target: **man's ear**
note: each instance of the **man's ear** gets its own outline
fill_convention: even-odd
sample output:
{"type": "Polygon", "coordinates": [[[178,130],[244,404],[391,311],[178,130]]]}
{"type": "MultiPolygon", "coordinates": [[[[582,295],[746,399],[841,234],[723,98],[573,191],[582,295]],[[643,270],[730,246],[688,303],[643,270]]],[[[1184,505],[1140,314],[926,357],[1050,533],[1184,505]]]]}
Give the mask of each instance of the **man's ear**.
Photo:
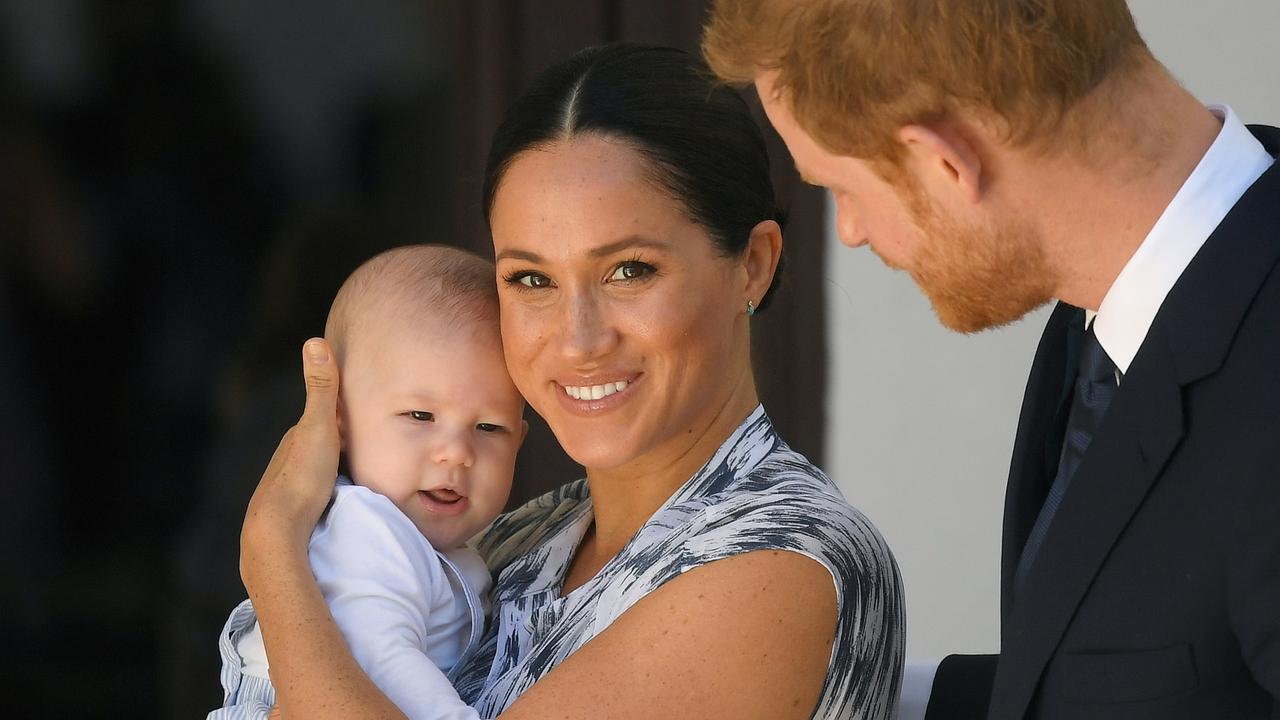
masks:
{"type": "Polygon", "coordinates": [[[757,308],[773,281],[782,254],[783,240],[781,229],[775,220],[765,220],[755,225],[751,231],[743,256],[742,265],[745,277],[744,295],[742,305],[745,311],[746,302],[751,301],[757,308]]]}
{"type": "Polygon", "coordinates": [[[903,126],[899,131],[899,141],[906,147],[909,158],[920,180],[934,190],[948,188],[959,191],[962,197],[973,204],[981,199],[983,188],[983,164],[977,147],[961,128],[953,123],[940,122],[930,125],[915,124],[903,126]]]}

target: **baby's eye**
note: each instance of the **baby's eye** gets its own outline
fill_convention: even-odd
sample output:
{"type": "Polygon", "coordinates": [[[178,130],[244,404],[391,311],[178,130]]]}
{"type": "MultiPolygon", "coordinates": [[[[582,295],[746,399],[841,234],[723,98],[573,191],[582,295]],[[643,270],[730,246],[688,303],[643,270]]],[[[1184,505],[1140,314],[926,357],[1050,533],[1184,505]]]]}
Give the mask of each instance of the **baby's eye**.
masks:
{"type": "Polygon", "coordinates": [[[509,285],[519,285],[523,288],[534,289],[539,289],[551,287],[552,285],[550,278],[543,274],[532,271],[520,271],[507,276],[505,279],[509,285]]]}
{"type": "Polygon", "coordinates": [[[501,432],[506,429],[500,425],[488,423],[480,423],[475,427],[480,431],[486,433],[494,433],[501,432]]]}
{"type": "Polygon", "coordinates": [[[638,261],[630,261],[620,264],[615,270],[608,280],[613,281],[627,281],[640,279],[653,273],[657,270],[650,264],[638,261]]]}
{"type": "Polygon", "coordinates": [[[413,410],[406,413],[412,419],[419,422],[430,422],[434,420],[434,417],[432,413],[427,411],[413,410]]]}

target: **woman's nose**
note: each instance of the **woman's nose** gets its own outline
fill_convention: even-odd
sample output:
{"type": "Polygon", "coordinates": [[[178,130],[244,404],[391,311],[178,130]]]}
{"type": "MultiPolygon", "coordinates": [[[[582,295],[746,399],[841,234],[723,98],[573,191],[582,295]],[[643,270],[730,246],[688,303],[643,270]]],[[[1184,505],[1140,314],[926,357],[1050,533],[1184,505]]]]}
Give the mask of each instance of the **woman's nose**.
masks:
{"type": "Polygon", "coordinates": [[[618,335],[600,298],[596,293],[589,291],[582,291],[570,297],[566,305],[566,309],[562,316],[563,330],[561,334],[563,350],[566,357],[576,363],[584,363],[609,354],[618,344],[618,335]]]}
{"type": "Polygon", "coordinates": [[[437,464],[456,465],[469,468],[474,464],[475,456],[471,435],[463,429],[458,431],[442,431],[437,433],[436,441],[431,450],[431,461],[437,464]]]}

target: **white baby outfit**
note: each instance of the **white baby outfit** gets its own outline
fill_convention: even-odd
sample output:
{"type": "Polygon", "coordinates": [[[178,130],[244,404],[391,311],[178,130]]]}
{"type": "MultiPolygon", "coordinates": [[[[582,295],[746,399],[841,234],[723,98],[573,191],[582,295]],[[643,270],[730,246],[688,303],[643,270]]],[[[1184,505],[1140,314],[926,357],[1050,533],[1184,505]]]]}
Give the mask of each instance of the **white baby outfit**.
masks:
{"type": "MultiPolygon", "coordinates": [[[[469,547],[436,551],[412,522],[387,498],[341,477],[332,502],[309,541],[309,559],[319,587],[357,662],[377,686],[412,720],[463,720],[476,714],[460,700],[451,683],[451,672],[473,653],[483,637],[491,578],[483,560],[469,547]]],[[[210,713],[207,720],[242,720],[266,718],[276,698],[268,676],[266,656],[253,608],[247,599],[232,612],[219,638],[225,706],[210,713]]]]}

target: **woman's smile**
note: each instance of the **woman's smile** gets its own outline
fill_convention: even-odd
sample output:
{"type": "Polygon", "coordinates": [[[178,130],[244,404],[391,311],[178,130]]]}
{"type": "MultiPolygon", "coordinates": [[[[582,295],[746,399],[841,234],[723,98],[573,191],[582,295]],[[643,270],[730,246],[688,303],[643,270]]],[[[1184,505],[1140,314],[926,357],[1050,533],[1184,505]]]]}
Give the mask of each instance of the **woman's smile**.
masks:
{"type": "Polygon", "coordinates": [[[566,394],[578,400],[598,400],[624,390],[629,382],[625,380],[601,384],[585,385],[563,385],[566,394]]]}
{"type": "Polygon", "coordinates": [[[579,385],[552,381],[563,408],[574,414],[584,416],[600,415],[616,409],[629,401],[635,393],[635,386],[644,375],[640,372],[621,379],[602,382],[593,382],[579,381],[579,385]]]}

